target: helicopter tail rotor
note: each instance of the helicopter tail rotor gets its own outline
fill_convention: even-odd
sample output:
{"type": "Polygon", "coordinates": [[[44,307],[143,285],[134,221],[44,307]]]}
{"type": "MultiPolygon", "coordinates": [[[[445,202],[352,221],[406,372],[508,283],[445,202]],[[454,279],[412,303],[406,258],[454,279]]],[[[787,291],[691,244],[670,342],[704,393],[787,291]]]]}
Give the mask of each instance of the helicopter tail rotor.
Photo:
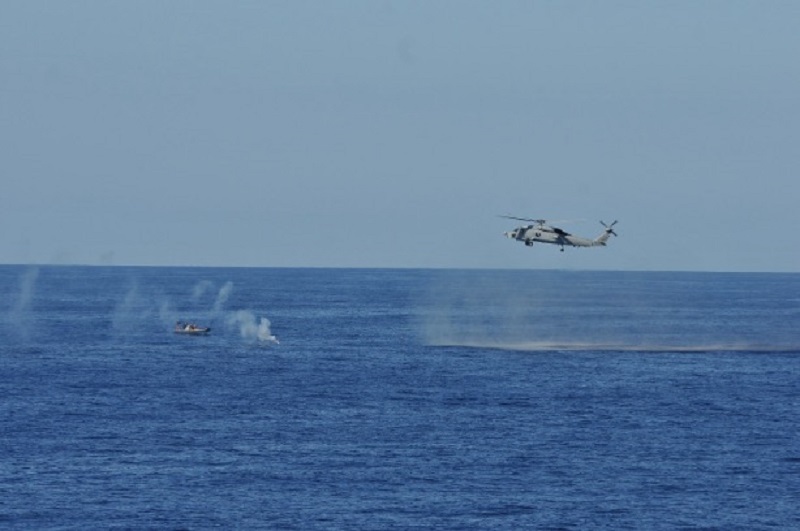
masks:
{"type": "Polygon", "coordinates": [[[613,229],[614,225],[618,224],[618,220],[616,220],[610,224],[606,224],[605,222],[601,220],[600,223],[606,228],[606,232],[611,235],[618,236],[616,232],[613,229]]]}

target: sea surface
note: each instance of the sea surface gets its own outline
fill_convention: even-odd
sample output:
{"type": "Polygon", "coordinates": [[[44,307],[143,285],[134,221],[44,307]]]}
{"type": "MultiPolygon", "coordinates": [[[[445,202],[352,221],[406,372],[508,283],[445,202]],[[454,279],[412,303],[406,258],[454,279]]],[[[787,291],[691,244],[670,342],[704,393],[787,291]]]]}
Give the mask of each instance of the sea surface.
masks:
{"type": "Polygon", "coordinates": [[[0,528],[9,529],[726,529],[800,529],[800,275],[628,272],[193,268],[0,266],[0,528]],[[178,319],[212,327],[211,335],[196,337],[172,333],[178,319]]]}

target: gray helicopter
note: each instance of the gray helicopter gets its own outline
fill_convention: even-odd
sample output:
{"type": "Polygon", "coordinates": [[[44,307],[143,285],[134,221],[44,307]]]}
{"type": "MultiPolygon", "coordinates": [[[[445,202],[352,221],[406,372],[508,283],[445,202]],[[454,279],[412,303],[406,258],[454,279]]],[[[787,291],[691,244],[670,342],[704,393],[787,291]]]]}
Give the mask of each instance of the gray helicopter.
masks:
{"type": "Polygon", "coordinates": [[[508,216],[499,216],[508,219],[530,222],[530,225],[518,227],[511,231],[503,233],[505,236],[523,242],[527,246],[531,246],[536,242],[560,245],[562,253],[565,246],[580,247],[588,247],[605,246],[611,235],[617,236],[612,227],[617,224],[617,220],[610,224],[600,221],[605,228],[604,232],[594,240],[573,235],[557,227],[550,225],[547,220],[523,218],[508,216]]]}

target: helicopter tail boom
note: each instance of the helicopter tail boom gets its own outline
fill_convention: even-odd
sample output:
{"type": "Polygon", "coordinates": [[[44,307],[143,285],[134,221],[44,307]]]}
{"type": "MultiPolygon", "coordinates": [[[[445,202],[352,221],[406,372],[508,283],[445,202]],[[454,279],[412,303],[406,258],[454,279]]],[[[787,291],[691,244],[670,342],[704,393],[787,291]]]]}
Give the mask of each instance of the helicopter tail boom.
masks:
{"type": "Polygon", "coordinates": [[[617,219],[609,225],[602,221],[599,222],[605,227],[604,233],[597,238],[592,242],[597,245],[605,246],[607,242],[611,235],[617,236],[616,232],[613,230],[613,226],[617,224],[617,219]]]}

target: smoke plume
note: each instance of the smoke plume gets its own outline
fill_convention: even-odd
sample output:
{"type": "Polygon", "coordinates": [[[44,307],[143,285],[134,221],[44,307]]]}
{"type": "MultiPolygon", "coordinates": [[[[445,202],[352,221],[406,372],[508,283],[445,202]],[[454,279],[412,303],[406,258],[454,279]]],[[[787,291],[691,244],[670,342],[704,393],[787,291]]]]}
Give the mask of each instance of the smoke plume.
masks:
{"type": "Polygon", "coordinates": [[[267,343],[278,343],[278,339],[271,333],[270,322],[267,318],[262,317],[257,324],[255,315],[251,312],[246,310],[241,310],[231,314],[226,321],[228,325],[238,328],[241,337],[249,341],[267,343]]]}
{"type": "Polygon", "coordinates": [[[213,308],[214,313],[219,313],[230,296],[233,288],[233,284],[230,280],[223,285],[218,294],[215,302],[213,308]]]}

